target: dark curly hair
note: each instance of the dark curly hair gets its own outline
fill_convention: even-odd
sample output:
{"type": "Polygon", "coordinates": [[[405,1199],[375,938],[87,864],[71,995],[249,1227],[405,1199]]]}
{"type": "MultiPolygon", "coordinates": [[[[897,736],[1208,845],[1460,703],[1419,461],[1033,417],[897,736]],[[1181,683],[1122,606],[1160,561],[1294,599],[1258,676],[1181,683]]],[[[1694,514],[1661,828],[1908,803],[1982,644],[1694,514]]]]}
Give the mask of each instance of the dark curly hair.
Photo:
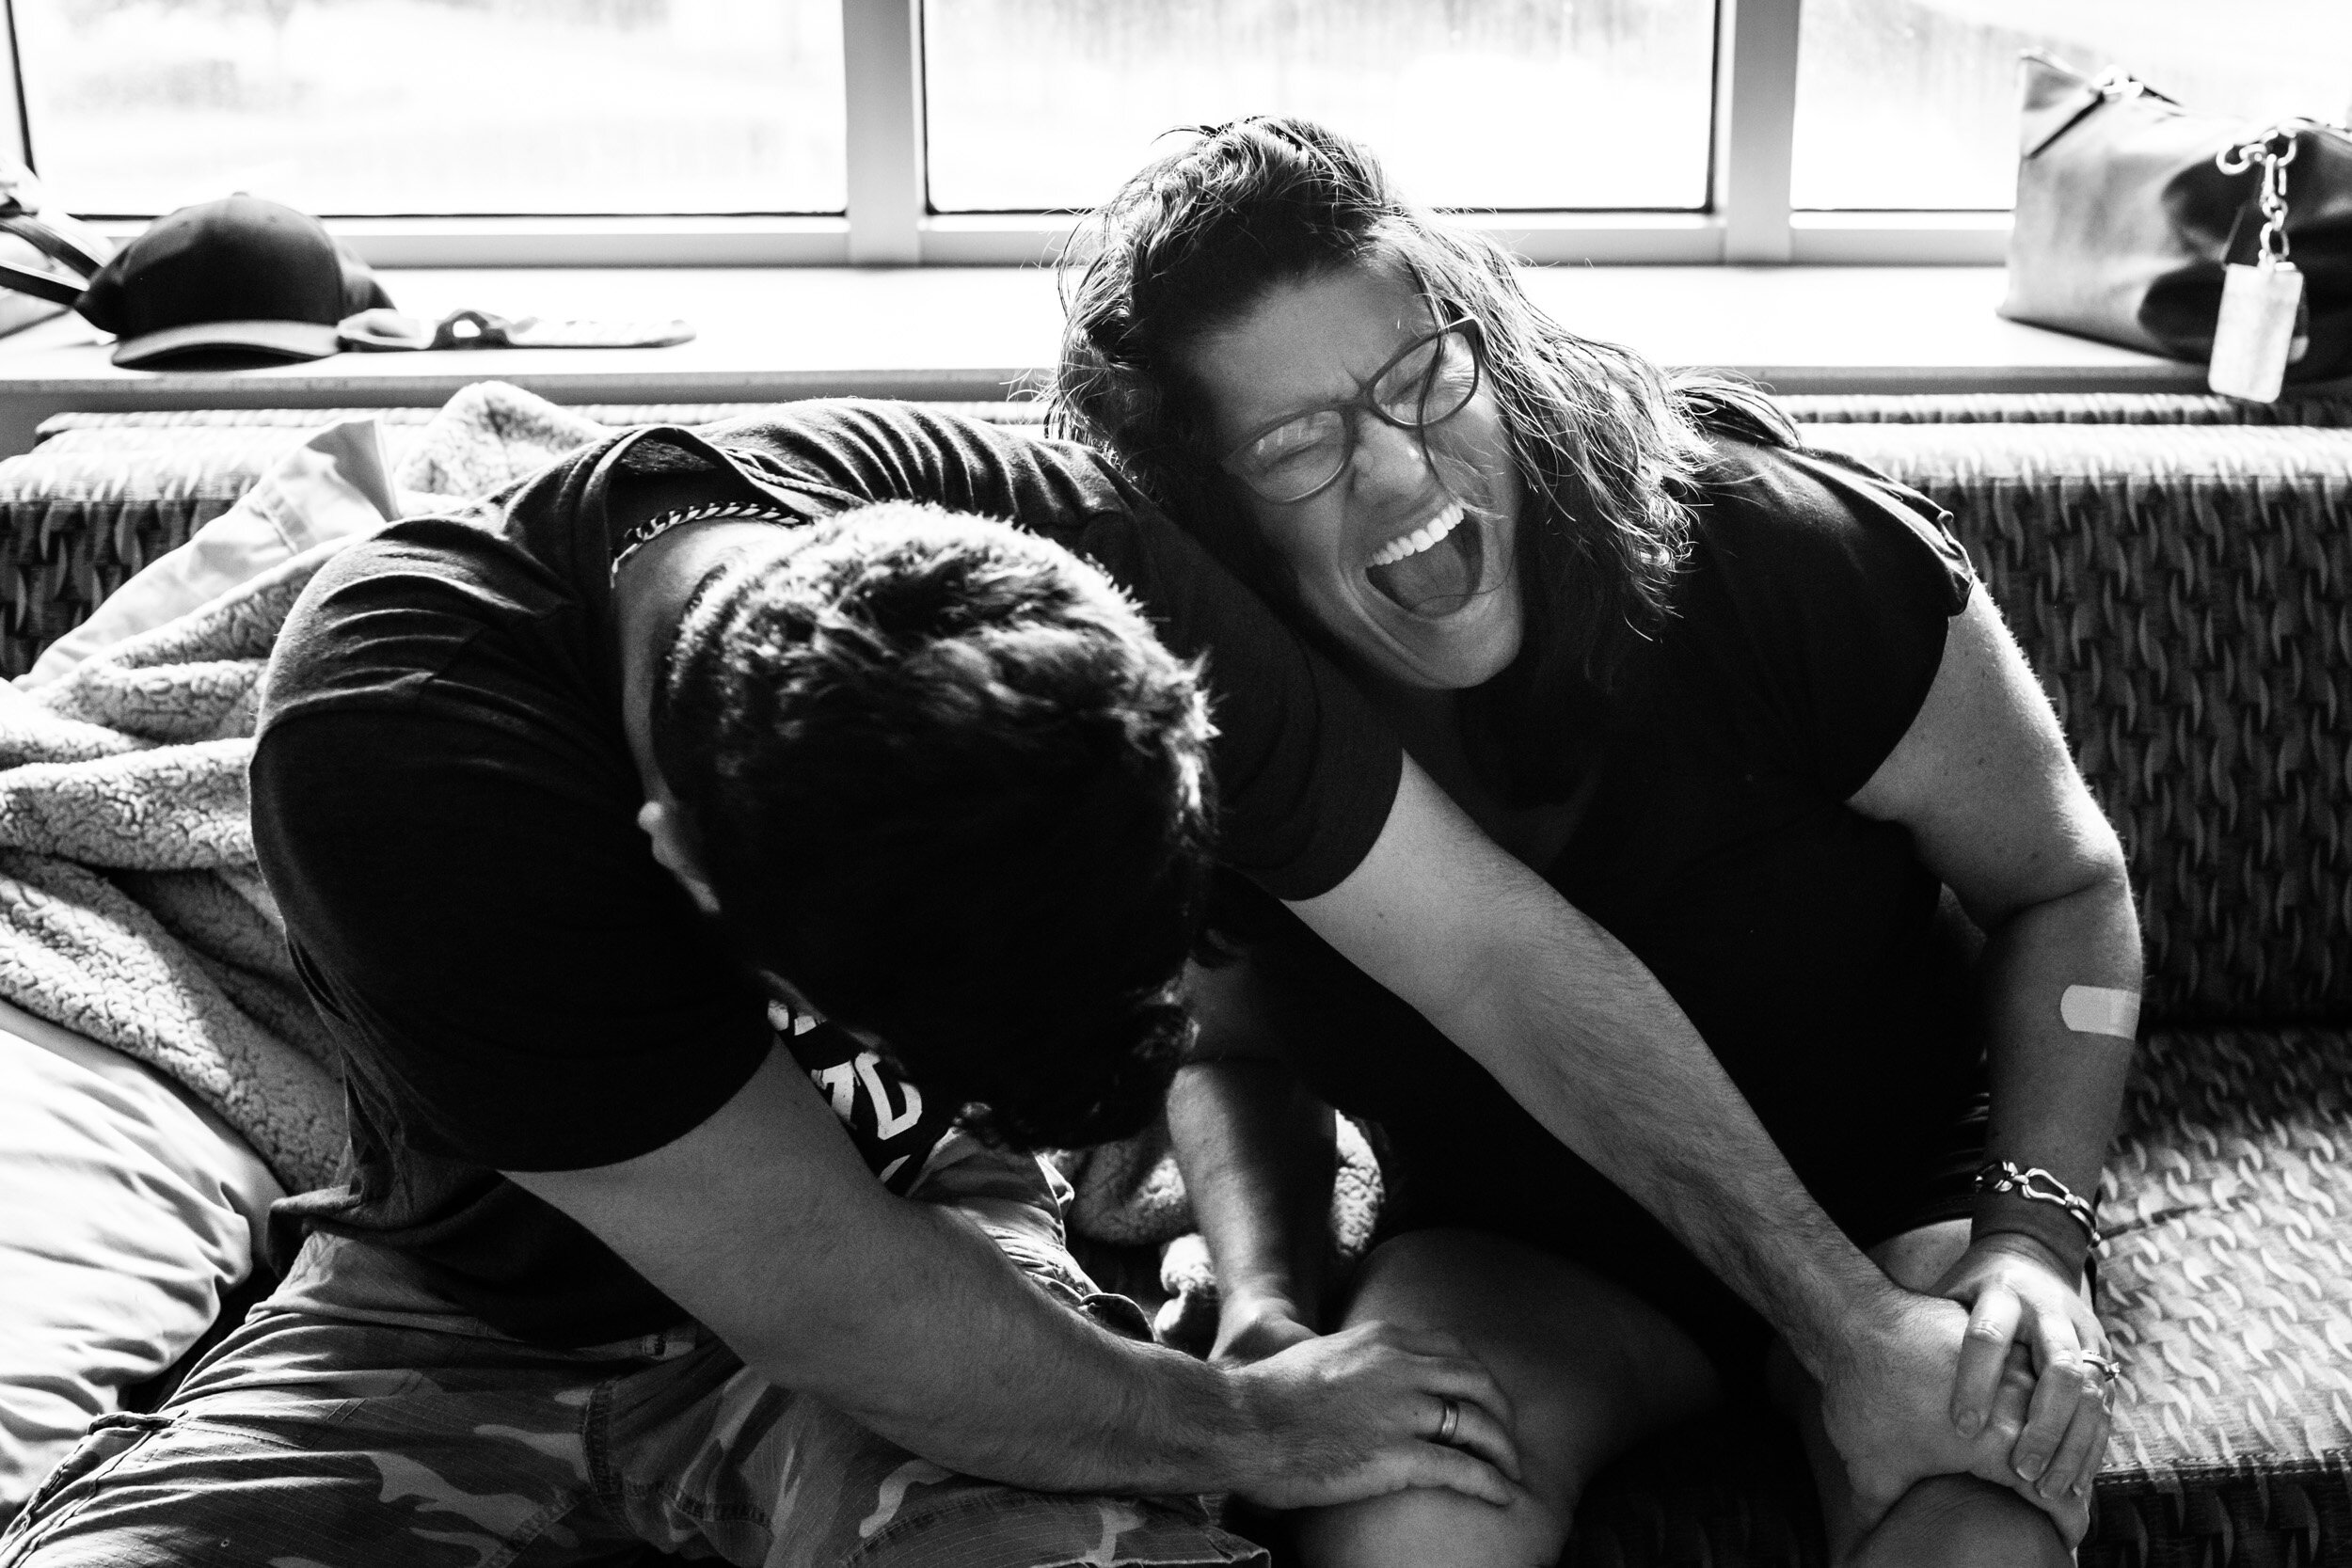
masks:
{"type": "Polygon", "coordinates": [[[662,662],[652,708],[655,762],[681,807],[725,932],[747,963],[787,981],[836,1022],[873,1032],[915,1082],[968,1106],[965,1124],[991,1141],[1016,1148],[1077,1146],[1126,1135],[1153,1116],[1188,1039],[1189,1023],[1173,990],[1204,896],[1209,811],[1208,714],[1197,670],[1172,657],[1110,579],[1059,546],[1000,522],[893,502],[816,523],[788,553],[737,557],[702,582],[662,662]]]}
{"type": "Polygon", "coordinates": [[[1146,166],[1079,229],[1061,267],[1066,328],[1049,411],[1056,432],[1101,447],[1227,563],[1280,602],[1295,597],[1279,560],[1261,543],[1207,444],[1207,411],[1182,366],[1186,350],[1244,314],[1271,288],[1361,262],[1401,268],[1438,315],[1473,318],[1483,339],[1488,379],[1509,432],[1530,503],[1520,530],[1528,641],[1519,663],[1539,681],[1571,671],[1605,689],[1631,639],[1647,635],[1666,610],[1668,586],[1686,554],[1692,517],[1682,497],[1708,455],[1698,424],[1724,424],[1751,439],[1794,445],[1794,428],[1756,388],[1716,377],[1668,378],[1634,352],[1570,334],[1526,299],[1506,251],[1402,200],[1367,150],[1305,119],[1258,117],[1196,131],[1190,145],[1146,166]]]}

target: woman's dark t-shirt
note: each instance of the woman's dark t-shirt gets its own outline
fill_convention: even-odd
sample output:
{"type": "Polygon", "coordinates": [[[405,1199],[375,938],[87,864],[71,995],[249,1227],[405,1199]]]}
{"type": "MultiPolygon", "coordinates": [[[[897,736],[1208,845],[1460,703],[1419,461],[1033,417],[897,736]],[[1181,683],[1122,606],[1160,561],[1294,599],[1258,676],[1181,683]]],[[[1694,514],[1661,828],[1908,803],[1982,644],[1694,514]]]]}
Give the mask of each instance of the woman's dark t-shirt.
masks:
{"type": "MultiPolygon", "coordinates": [[[[766,1001],[651,853],[634,819],[643,794],[623,730],[610,577],[619,541],[632,525],[682,505],[735,501],[804,519],[880,500],[913,499],[1019,523],[1094,561],[1136,596],[1174,652],[1205,656],[1214,703],[1221,858],[1283,898],[1311,897],[1344,879],[1376,838],[1394,795],[1402,752],[1350,686],[1088,451],[901,404],[800,404],[718,432],[637,431],[571,456],[498,499],[490,520],[409,519],[347,548],[320,570],[283,631],[267,679],[252,775],[256,843],[301,973],[342,1050],[351,1112],[352,1153],[342,1184],[281,1204],[280,1222],[357,1236],[409,1254],[450,1299],[502,1331],[543,1343],[587,1344],[650,1331],[681,1314],[585,1230],[496,1172],[590,1168],[650,1152],[701,1123],[745,1084],[777,1038],[766,1001]]],[[[928,1103],[840,1030],[800,1020],[787,1043],[827,1093],[876,1173],[902,1192],[958,1108],[928,1103]]]]}
{"type": "MultiPolygon", "coordinates": [[[[1920,709],[1974,580],[1965,556],[1926,499],[1837,458],[1724,439],[1693,501],[1693,546],[1661,626],[1635,648],[1606,695],[1579,677],[1509,672],[1464,710],[1471,753],[1517,760],[1522,773],[1496,781],[1507,796],[1586,800],[1567,844],[1541,870],[1562,895],[1628,944],[1680,1004],[1817,1199],[1863,1245],[1916,1223],[1947,1184],[1955,1128],[1974,1108],[1981,1080],[1963,959],[1939,915],[1940,887],[1899,825],[1867,818],[1845,804],[1895,748],[1920,709]]],[[[1381,1123],[1393,1143],[1401,1218],[1484,1226],[1638,1273],[1676,1249],[1660,1226],[1549,1135],[1469,1058],[1292,921],[1261,910],[1258,949],[1311,1085],[1341,1107],[1381,1123]]],[[[1660,1293],[1682,1300],[1712,1282],[1676,1260],[1660,1293]]]]}

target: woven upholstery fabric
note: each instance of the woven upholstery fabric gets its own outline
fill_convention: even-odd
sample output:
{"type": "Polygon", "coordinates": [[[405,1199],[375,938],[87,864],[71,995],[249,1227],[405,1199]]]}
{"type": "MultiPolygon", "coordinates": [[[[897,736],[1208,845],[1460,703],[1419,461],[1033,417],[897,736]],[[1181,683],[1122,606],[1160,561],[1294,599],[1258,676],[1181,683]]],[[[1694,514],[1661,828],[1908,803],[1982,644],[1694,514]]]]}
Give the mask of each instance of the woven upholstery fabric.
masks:
{"type": "MultiPolygon", "coordinates": [[[[123,581],[232,504],[267,467],[314,431],[346,419],[373,418],[382,425],[387,452],[395,464],[437,410],[427,408],[211,410],[56,415],[42,422],[33,452],[0,462],[0,679],[24,673],[48,644],[81,621],[123,581]]],[[[574,411],[610,425],[705,424],[755,413],[771,404],[731,404],[583,405],[574,411]]],[[[967,403],[936,405],[1001,423],[1034,424],[1042,420],[1041,403],[967,403]]]]}
{"type": "Polygon", "coordinates": [[[2119,423],[2352,426],[2352,395],[2290,397],[2266,405],[2217,396],[2167,393],[1962,393],[1888,396],[1883,394],[1795,395],[1777,400],[1798,422],[1969,423],[2119,423]]]}
{"type": "Polygon", "coordinates": [[[2111,1472],[2227,1469],[2252,1453],[2280,1464],[2325,1465],[2352,1455],[2352,1032],[2285,1029],[2157,1032],[2143,1043],[2103,1189],[2102,1308],[2117,1355],[2120,1374],[2111,1472]]]}
{"type": "Polygon", "coordinates": [[[2141,894],[2150,963],[2145,1018],[2152,1026],[2352,1022],[2352,844],[2347,844],[2347,774],[2352,774],[2352,429],[2026,425],[1813,426],[1818,443],[1853,453],[1951,510],[1956,529],[2056,703],[2083,770],[2123,837],[2141,894]]]}
{"type": "Polygon", "coordinates": [[[2120,1367],[2115,1430],[2086,1568],[2148,1563],[2352,1564],[2352,1032],[2288,1028],[2155,1033],[2143,1043],[2103,1186],[2102,1311],[2120,1367]]]}
{"type": "Polygon", "coordinates": [[[23,674],[50,642],[87,617],[96,605],[153,559],[182,545],[193,531],[230,508],[271,461],[304,436],[301,430],[206,432],[211,440],[176,451],[41,451],[0,463],[0,677],[23,674]]]}
{"type": "MultiPolygon", "coordinates": [[[[355,407],[142,411],[119,413],[63,412],[44,420],[36,429],[37,445],[69,432],[258,427],[320,428],[351,418],[373,418],[389,426],[425,425],[439,410],[430,407],[355,407]]],[[[766,402],[707,404],[594,404],[568,405],[574,413],[615,427],[641,424],[697,425],[733,419],[774,405],[766,402]]],[[[1040,423],[1045,416],[1042,402],[952,402],[929,404],[997,423],[1040,423]]]]}

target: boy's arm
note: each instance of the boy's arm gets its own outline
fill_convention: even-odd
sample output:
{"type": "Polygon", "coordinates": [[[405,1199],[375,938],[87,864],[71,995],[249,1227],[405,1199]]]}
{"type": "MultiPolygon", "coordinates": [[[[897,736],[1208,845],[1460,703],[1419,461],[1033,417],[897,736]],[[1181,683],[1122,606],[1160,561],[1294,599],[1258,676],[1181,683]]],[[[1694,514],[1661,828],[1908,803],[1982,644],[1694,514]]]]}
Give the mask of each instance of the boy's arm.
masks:
{"type": "Polygon", "coordinates": [[[1114,1336],[1053,1303],[954,1211],[893,1197],[873,1180],[797,1065],[780,1045],[739,1093],[709,1119],[662,1149],[609,1166],[576,1172],[509,1172],[511,1179],[580,1222],[776,1386],[817,1395],[913,1453],[966,1473],[1044,1490],[1237,1493],[1282,1508],[1343,1501],[1413,1486],[1442,1485],[1505,1505],[1513,1495],[1507,1405],[1489,1375],[1448,1339],[1374,1327],[1323,1338],[1231,1373],[1114,1336]],[[1449,1399],[1462,1403],[1460,1448],[1432,1443],[1449,1399]]]}

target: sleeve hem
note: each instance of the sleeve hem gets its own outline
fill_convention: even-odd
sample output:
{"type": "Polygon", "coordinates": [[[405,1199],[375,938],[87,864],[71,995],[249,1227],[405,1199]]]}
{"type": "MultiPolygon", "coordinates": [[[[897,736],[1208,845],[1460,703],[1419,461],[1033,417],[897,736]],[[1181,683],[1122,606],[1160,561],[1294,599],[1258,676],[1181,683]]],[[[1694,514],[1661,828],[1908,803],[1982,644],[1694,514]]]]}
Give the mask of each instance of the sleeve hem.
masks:
{"type": "MultiPolygon", "coordinates": [[[[705,1092],[672,1100],[660,1108],[660,1114],[646,1110],[591,1137],[576,1136],[507,1141],[496,1148],[468,1139],[463,1149],[464,1157],[502,1172],[547,1173],[596,1169],[643,1156],[668,1146],[708,1120],[742,1089],[768,1056],[768,1047],[745,1052],[739,1070],[720,1071],[715,1065],[700,1086],[705,1092]]],[[[542,1114],[561,1117],[561,1110],[542,1114]]]]}
{"type": "Polygon", "coordinates": [[[1377,764],[1364,771],[1361,784],[1339,809],[1327,812],[1326,820],[1338,823],[1333,831],[1319,839],[1309,854],[1276,872],[1249,874],[1264,891],[1288,903],[1303,902],[1328,893],[1345,881],[1363,863],[1388,825],[1401,784],[1404,754],[1401,746],[1391,744],[1377,764]]]}

